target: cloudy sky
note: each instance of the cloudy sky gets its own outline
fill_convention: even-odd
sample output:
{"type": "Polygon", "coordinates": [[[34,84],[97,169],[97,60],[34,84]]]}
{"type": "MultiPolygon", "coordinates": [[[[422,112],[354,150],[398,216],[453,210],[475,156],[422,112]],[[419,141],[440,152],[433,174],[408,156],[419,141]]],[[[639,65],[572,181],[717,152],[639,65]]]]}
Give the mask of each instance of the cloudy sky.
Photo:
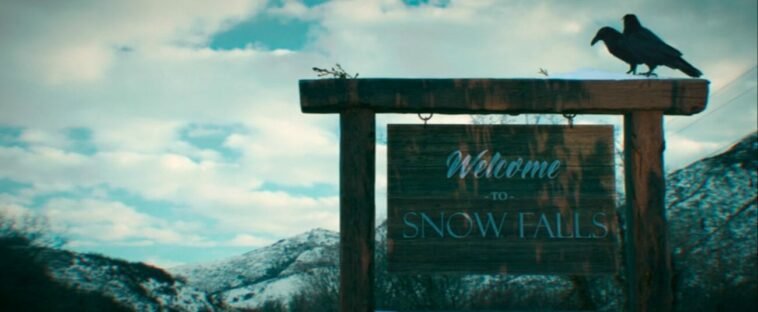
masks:
{"type": "MultiPolygon", "coordinates": [[[[698,116],[666,118],[666,168],[671,171],[702,157],[713,155],[756,128],[757,1],[753,0],[717,1],[620,1],[373,0],[353,1],[295,0],[165,1],[25,1],[0,0],[0,151],[0,212],[7,216],[34,214],[46,217],[54,230],[69,238],[66,247],[167,266],[217,259],[237,254],[316,227],[338,229],[338,117],[331,115],[304,115],[299,110],[297,80],[317,78],[311,67],[328,67],[338,63],[363,77],[434,77],[539,78],[538,68],[546,68],[553,77],[592,78],[625,78],[626,65],[609,55],[602,45],[589,46],[594,33],[605,24],[621,29],[621,16],[636,12],[642,23],[679,50],[711,80],[709,108],[698,116]]],[[[377,217],[385,215],[385,147],[381,144],[386,122],[419,122],[414,115],[381,115],[378,124],[377,217]]],[[[469,123],[471,116],[434,116],[432,123],[469,123]]],[[[579,117],[578,123],[619,122],[617,117],[579,117]]],[[[659,67],[660,77],[687,78],[682,73],[659,67]]]]}

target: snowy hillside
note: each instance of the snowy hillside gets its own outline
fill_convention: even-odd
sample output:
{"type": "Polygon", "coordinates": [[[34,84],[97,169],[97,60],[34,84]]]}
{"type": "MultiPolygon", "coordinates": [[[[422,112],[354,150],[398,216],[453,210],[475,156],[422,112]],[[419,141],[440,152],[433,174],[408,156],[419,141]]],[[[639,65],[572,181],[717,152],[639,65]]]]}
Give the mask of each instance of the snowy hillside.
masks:
{"type": "Polygon", "coordinates": [[[270,301],[280,301],[285,302],[300,292],[308,283],[310,274],[323,274],[324,269],[335,269],[338,256],[337,245],[339,241],[338,233],[322,229],[315,229],[288,239],[281,240],[274,244],[225,260],[204,264],[182,266],[170,269],[171,273],[186,280],[188,284],[205,291],[216,301],[227,307],[238,308],[257,308],[270,301]]]}
{"type": "Polygon", "coordinates": [[[19,309],[26,310],[59,311],[76,310],[105,311],[121,310],[130,311],[215,311],[215,307],[208,301],[205,293],[176,280],[165,271],[140,263],[134,263],[92,254],[78,253],[36,245],[28,239],[15,236],[2,236],[0,240],[0,267],[7,271],[0,280],[0,310],[12,311],[19,309]],[[23,289],[34,290],[30,294],[23,289]]]}
{"type": "Polygon", "coordinates": [[[53,277],[75,288],[87,291],[97,291],[132,309],[140,311],[175,310],[192,311],[213,311],[212,305],[207,301],[205,293],[186,286],[183,282],[177,281],[164,271],[139,263],[131,263],[124,261],[91,254],[80,254],[61,251],[49,251],[45,257],[49,257],[48,266],[53,277]]]}
{"type": "Polygon", "coordinates": [[[696,162],[669,175],[667,181],[667,216],[669,220],[671,245],[673,246],[679,300],[682,307],[697,307],[702,310],[731,310],[750,307],[757,303],[755,299],[758,293],[756,286],[758,255],[758,133],[753,133],[722,154],[696,162]],[[745,296],[753,296],[752,302],[739,299],[745,296]]]}

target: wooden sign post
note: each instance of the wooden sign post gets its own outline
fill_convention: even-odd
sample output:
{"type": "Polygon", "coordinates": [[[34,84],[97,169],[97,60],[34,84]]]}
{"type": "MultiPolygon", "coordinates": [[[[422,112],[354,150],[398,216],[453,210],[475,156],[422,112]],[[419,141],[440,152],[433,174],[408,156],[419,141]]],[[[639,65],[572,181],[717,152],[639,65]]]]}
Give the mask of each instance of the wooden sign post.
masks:
{"type": "Polygon", "coordinates": [[[706,109],[709,81],[700,79],[580,80],[538,79],[321,79],[299,81],[301,109],[304,113],[339,113],[341,126],[340,169],[340,305],[341,311],[373,311],[374,229],[375,113],[513,114],[530,113],[624,114],[624,132],[626,205],[624,241],[626,257],[627,305],[628,311],[671,310],[673,302],[671,260],[664,207],[665,186],[663,172],[663,115],[693,115],[706,109]]]}

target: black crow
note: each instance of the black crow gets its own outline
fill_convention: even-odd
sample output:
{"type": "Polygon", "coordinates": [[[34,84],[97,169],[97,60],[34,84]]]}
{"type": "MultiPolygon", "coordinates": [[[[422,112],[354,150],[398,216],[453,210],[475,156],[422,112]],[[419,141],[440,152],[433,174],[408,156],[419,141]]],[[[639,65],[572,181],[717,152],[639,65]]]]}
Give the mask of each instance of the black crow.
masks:
{"type": "Polygon", "coordinates": [[[629,48],[638,56],[640,60],[648,66],[649,70],[644,76],[656,75],[653,72],[657,66],[664,65],[671,68],[680,70],[691,77],[700,77],[702,72],[684,60],[680,51],[667,44],[652,32],[646,28],[642,26],[636,16],[632,14],[628,14],[623,17],[624,27],[623,36],[629,48]]]}
{"type": "Polygon", "coordinates": [[[629,69],[626,73],[636,74],[636,66],[643,63],[639,58],[627,45],[622,33],[611,27],[601,27],[591,42],[592,47],[597,41],[603,41],[608,51],[617,58],[629,64],[629,69]]]}

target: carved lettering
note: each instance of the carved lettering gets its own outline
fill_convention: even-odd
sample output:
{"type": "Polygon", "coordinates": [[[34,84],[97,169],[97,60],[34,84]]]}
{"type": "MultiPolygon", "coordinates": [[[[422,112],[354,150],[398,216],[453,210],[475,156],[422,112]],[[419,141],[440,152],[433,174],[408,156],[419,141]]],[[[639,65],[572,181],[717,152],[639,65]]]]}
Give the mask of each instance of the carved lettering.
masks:
{"type": "Polygon", "coordinates": [[[503,158],[501,154],[497,152],[491,157],[487,157],[489,150],[485,149],[474,156],[470,154],[465,155],[461,150],[455,150],[449,154],[446,161],[447,169],[447,178],[452,178],[456,176],[460,179],[464,179],[471,174],[476,179],[484,178],[489,179],[493,178],[496,179],[511,178],[519,176],[523,179],[554,179],[560,174],[561,160],[539,160],[531,159],[525,161],[523,158],[519,157],[509,161],[503,158]]]}

